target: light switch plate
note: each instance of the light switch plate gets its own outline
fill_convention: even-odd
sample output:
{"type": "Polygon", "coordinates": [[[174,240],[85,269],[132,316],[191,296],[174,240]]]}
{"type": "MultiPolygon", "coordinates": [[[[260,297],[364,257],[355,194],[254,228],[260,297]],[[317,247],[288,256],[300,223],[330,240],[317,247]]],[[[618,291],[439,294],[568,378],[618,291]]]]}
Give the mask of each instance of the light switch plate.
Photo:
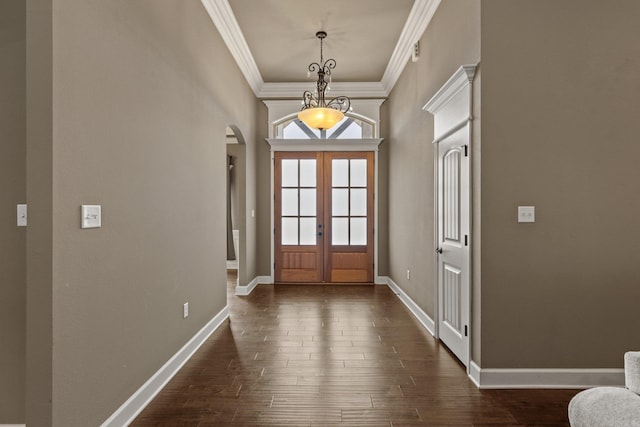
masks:
{"type": "Polygon", "coordinates": [[[518,206],[518,222],[521,223],[534,223],[535,221],[535,207],[533,206],[518,206]]]}
{"type": "Polygon", "coordinates": [[[81,212],[81,228],[85,229],[90,228],[101,228],[101,205],[82,205],[81,212]]]}
{"type": "Polygon", "coordinates": [[[27,226],[27,205],[25,204],[18,204],[17,207],[17,226],[22,227],[27,226]]]}

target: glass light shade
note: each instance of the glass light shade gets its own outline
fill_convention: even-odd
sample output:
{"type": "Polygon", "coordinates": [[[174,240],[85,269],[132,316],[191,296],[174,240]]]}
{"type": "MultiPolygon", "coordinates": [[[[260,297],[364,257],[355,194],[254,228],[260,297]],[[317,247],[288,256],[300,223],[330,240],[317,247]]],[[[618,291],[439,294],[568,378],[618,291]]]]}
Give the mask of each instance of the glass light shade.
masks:
{"type": "Polygon", "coordinates": [[[323,130],[330,129],[344,118],[344,113],[341,112],[332,108],[309,108],[298,112],[298,118],[311,128],[323,130]]]}

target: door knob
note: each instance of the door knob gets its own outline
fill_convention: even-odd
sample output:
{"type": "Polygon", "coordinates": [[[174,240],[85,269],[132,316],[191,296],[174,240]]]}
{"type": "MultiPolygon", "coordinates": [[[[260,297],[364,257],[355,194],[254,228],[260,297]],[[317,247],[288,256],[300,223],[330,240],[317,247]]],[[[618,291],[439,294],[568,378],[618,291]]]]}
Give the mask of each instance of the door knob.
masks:
{"type": "Polygon", "coordinates": [[[317,236],[322,236],[323,234],[321,231],[317,233],[317,236]]]}
{"type": "Polygon", "coordinates": [[[436,248],[436,250],[435,250],[437,254],[442,254],[443,252],[442,248],[436,248]]]}

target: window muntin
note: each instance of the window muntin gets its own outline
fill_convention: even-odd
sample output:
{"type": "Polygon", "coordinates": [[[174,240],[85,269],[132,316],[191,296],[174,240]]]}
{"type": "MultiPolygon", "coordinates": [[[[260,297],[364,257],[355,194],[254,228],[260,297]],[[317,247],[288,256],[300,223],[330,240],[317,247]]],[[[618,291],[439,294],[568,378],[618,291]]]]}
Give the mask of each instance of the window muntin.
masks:
{"type": "Polygon", "coordinates": [[[276,126],[276,134],[278,138],[287,139],[360,139],[373,138],[374,132],[374,125],[358,118],[345,116],[340,122],[330,129],[322,131],[310,128],[296,117],[283,122],[276,126]]]}

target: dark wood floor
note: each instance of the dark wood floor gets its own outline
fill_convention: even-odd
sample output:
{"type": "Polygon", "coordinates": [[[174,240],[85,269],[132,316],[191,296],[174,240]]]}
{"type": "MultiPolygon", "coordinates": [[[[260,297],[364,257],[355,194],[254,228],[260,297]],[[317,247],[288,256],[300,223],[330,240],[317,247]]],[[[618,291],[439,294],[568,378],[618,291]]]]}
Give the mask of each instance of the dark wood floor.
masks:
{"type": "Polygon", "coordinates": [[[576,390],[478,390],[467,377],[464,369],[445,348],[424,331],[394,294],[385,286],[266,286],[259,286],[249,297],[228,296],[232,316],[209,339],[194,356],[138,417],[131,426],[215,426],[226,425],[329,426],[336,425],[369,426],[568,426],[566,407],[576,390]]]}

